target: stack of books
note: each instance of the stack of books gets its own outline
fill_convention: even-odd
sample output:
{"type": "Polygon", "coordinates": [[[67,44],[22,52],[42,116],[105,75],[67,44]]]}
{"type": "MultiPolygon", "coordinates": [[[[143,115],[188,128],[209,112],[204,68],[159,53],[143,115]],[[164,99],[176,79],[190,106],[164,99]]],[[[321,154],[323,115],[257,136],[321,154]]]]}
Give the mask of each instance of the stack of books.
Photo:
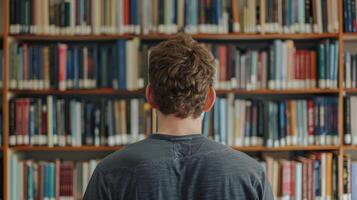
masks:
{"type": "Polygon", "coordinates": [[[81,146],[85,145],[98,146],[113,146],[131,143],[142,139],[152,131],[152,123],[156,123],[156,120],[152,120],[152,112],[150,106],[141,99],[134,99],[119,100],[104,98],[94,99],[57,98],[53,96],[48,96],[45,98],[18,98],[10,100],[10,128],[9,145],[35,145],[58,146],[81,146]]]}

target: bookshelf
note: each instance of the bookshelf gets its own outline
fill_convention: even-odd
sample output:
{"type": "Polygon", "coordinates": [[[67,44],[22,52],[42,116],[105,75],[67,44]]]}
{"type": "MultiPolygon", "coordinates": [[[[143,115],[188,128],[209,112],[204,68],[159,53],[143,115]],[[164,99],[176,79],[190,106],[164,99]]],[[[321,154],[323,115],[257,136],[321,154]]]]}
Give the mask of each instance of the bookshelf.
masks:
{"type": "MultiPolygon", "coordinates": [[[[113,41],[119,39],[128,39],[137,38],[143,41],[156,41],[168,39],[174,35],[167,34],[118,34],[96,35],[47,35],[45,34],[33,35],[14,34],[10,33],[9,17],[10,9],[10,0],[2,0],[3,5],[0,18],[3,20],[3,33],[0,33],[0,37],[3,51],[4,52],[3,87],[0,93],[2,100],[3,122],[3,143],[1,149],[3,157],[3,199],[8,199],[9,185],[7,184],[10,177],[9,172],[9,159],[10,151],[14,153],[43,152],[62,152],[66,153],[75,152],[85,153],[100,152],[113,152],[124,147],[121,145],[112,147],[108,146],[55,147],[37,146],[9,146],[9,100],[11,96],[44,96],[48,95],[63,96],[96,96],[100,95],[121,97],[144,96],[144,89],[132,90],[115,90],[111,88],[91,89],[78,89],[61,91],[54,89],[30,90],[10,89],[9,85],[10,49],[10,40],[38,42],[44,41],[49,42],[63,41],[68,42],[74,41],[82,42],[113,41]]],[[[275,147],[256,146],[248,147],[231,147],[234,149],[246,152],[279,152],[302,151],[331,151],[343,157],[346,150],[351,151],[357,151],[357,146],[344,145],[344,97],[348,94],[357,94],[357,89],[348,89],[344,88],[344,65],[343,60],[344,42],[357,40],[357,33],[343,33],[343,19],[342,14],[343,0],[338,0],[338,11],[339,29],[338,33],[298,34],[263,34],[239,33],[217,34],[193,34],[193,39],[208,41],[249,41],[272,40],[276,39],[300,41],[307,40],[313,40],[334,39],[339,41],[338,88],[334,89],[322,89],[318,88],[306,89],[293,89],[273,90],[269,89],[247,90],[230,89],[228,90],[217,90],[217,95],[227,95],[229,94],[253,96],[258,95],[267,95],[271,96],[280,95],[290,95],[294,96],[311,95],[332,95],[338,97],[338,129],[339,141],[338,145],[310,146],[305,146],[297,145],[293,146],[275,147]]],[[[338,192],[341,196],[343,192],[343,160],[339,158],[338,163],[339,169],[338,192]]]]}

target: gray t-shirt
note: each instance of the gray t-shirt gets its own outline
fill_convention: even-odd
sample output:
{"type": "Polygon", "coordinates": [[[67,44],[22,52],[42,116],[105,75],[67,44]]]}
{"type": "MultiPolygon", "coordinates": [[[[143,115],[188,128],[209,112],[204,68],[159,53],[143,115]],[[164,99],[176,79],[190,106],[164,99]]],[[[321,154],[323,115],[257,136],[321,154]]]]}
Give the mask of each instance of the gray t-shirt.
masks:
{"type": "Polygon", "coordinates": [[[183,199],[188,200],[232,200],[236,199],[263,200],[267,200],[274,199],[271,188],[261,165],[256,161],[244,153],[233,150],[226,146],[211,140],[199,134],[184,136],[171,136],[159,134],[154,134],[142,141],[129,145],[124,149],[116,152],[105,158],[96,168],[92,176],[84,196],[84,200],[97,200],[101,199],[112,200],[179,200],[183,199]]]}

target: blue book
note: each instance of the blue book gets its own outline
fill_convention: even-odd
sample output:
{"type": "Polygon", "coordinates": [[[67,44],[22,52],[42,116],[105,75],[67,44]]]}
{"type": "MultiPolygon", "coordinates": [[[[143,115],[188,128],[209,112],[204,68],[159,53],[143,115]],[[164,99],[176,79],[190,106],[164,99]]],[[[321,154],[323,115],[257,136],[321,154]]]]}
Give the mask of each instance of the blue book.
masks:
{"type": "Polygon", "coordinates": [[[331,63],[331,59],[328,58],[332,55],[330,55],[330,42],[331,41],[327,40],[323,43],[325,43],[325,50],[324,55],[326,60],[325,63],[325,78],[328,82],[331,78],[329,73],[330,71],[331,63]]]}
{"type": "Polygon", "coordinates": [[[48,172],[48,164],[45,163],[43,166],[43,197],[45,198],[49,198],[49,187],[48,172]]]}
{"type": "Polygon", "coordinates": [[[321,182],[320,169],[320,161],[316,159],[315,162],[315,171],[314,169],[315,177],[315,196],[320,196],[321,198],[321,184],[320,186],[321,182]]]}
{"type": "Polygon", "coordinates": [[[333,79],[335,83],[334,82],[334,86],[338,87],[337,86],[338,80],[338,69],[339,63],[338,65],[339,61],[339,44],[337,40],[335,41],[334,58],[335,58],[334,61],[334,66],[333,79]]]}
{"type": "Polygon", "coordinates": [[[70,112],[71,128],[71,133],[72,141],[72,145],[76,145],[78,141],[76,141],[76,134],[75,136],[77,128],[76,125],[77,127],[76,116],[76,102],[75,100],[71,100],[70,103],[70,112]]]}
{"type": "Polygon", "coordinates": [[[19,50],[18,54],[19,52],[18,62],[19,68],[17,72],[18,77],[17,78],[17,83],[19,83],[19,81],[23,80],[23,70],[24,72],[23,65],[23,48],[20,46],[19,45],[18,52],[19,50]]]}
{"type": "Polygon", "coordinates": [[[118,61],[119,59],[118,66],[118,88],[121,89],[125,89],[126,87],[126,46],[127,44],[125,40],[119,40],[117,41],[118,57],[118,61]]]}
{"type": "Polygon", "coordinates": [[[79,48],[75,47],[73,49],[73,56],[74,60],[73,63],[74,61],[73,70],[73,87],[74,89],[78,89],[79,87],[79,59],[78,61],[79,55],[78,49],[79,48]]]}
{"type": "Polygon", "coordinates": [[[222,5],[220,0],[215,0],[215,6],[216,10],[215,23],[213,24],[219,25],[219,24],[222,19],[222,5]]]}
{"type": "Polygon", "coordinates": [[[329,46],[329,53],[328,57],[330,58],[329,63],[330,61],[329,67],[330,65],[329,72],[329,82],[332,84],[334,80],[334,74],[333,74],[335,70],[333,69],[338,66],[335,66],[335,61],[333,60],[337,59],[335,57],[335,44],[333,43],[332,42],[329,46]]]}
{"type": "Polygon", "coordinates": [[[28,200],[33,200],[34,198],[34,187],[33,182],[34,184],[33,175],[33,169],[31,165],[27,166],[28,179],[26,180],[28,180],[27,187],[28,185],[27,191],[28,189],[28,200]]]}
{"type": "Polygon", "coordinates": [[[55,167],[54,163],[50,163],[49,166],[49,195],[50,199],[55,199],[56,196],[55,191],[55,175],[56,177],[55,167]]]}
{"type": "Polygon", "coordinates": [[[172,19],[171,20],[172,24],[177,24],[177,0],[172,0],[173,5],[172,6],[172,10],[173,8],[172,13],[173,11],[172,19]]]}
{"type": "Polygon", "coordinates": [[[279,117],[278,115],[279,123],[279,137],[278,135],[280,142],[281,140],[282,139],[286,137],[286,120],[285,122],[286,118],[285,111],[286,111],[285,102],[281,102],[277,103],[279,104],[279,117]]]}
{"type": "Polygon", "coordinates": [[[196,1],[189,0],[191,1],[191,7],[190,5],[191,11],[190,9],[191,15],[191,21],[192,23],[190,24],[196,27],[198,26],[198,11],[197,13],[198,7],[198,1],[194,0],[196,1]]]}
{"type": "Polygon", "coordinates": [[[98,62],[99,64],[98,57],[98,50],[97,45],[95,45],[90,49],[92,50],[93,66],[93,78],[96,82],[95,88],[96,86],[97,88],[98,78],[99,66],[98,62]]]}
{"type": "Polygon", "coordinates": [[[37,66],[35,67],[40,68],[40,66],[34,61],[37,61],[37,55],[38,57],[36,50],[37,48],[33,46],[29,46],[28,49],[28,57],[26,59],[28,63],[28,67],[27,76],[28,80],[31,80],[35,78],[34,74],[35,70],[33,70],[33,66],[37,66]],[[35,57],[34,55],[35,52],[35,57]],[[35,63],[34,65],[32,64],[35,63]]]}
{"type": "Polygon", "coordinates": [[[57,110],[56,106],[57,104],[57,100],[56,96],[53,96],[52,99],[52,121],[53,137],[53,143],[56,144],[57,144],[58,140],[57,131],[57,112],[56,114],[57,110]]]}
{"type": "Polygon", "coordinates": [[[351,174],[352,194],[352,198],[353,200],[357,199],[357,189],[356,191],[357,187],[357,162],[352,162],[352,170],[351,174]]]}
{"type": "Polygon", "coordinates": [[[319,84],[318,82],[319,87],[321,87],[325,86],[325,79],[326,81],[325,72],[325,67],[326,69],[325,60],[325,44],[321,43],[318,47],[318,78],[319,84]]]}
{"type": "Polygon", "coordinates": [[[73,60],[72,53],[72,48],[70,47],[67,48],[66,57],[66,81],[68,84],[68,81],[72,81],[72,64],[73,60]]]}

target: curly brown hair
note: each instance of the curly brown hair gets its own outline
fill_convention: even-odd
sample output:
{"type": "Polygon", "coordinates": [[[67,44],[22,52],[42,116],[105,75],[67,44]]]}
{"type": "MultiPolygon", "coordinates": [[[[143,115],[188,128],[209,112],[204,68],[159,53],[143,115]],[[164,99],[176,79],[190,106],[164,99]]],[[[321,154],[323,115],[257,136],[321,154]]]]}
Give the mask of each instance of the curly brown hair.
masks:
{"type": "Polygon", "coordinates": [[[153,89],[153,99],[159,111],[165,114],[173,114],[179,118],[184,118],[191,117],[195,118],[199,117],[203,110],[207,97],[208,92],[213,83],[213,78],[215,71],[214,59],[210,51],[196,41],[188,34],[180,33],[173,38],[162,42],[152,48],[151,49],[149,59],[149,81],[153,89]]]}

